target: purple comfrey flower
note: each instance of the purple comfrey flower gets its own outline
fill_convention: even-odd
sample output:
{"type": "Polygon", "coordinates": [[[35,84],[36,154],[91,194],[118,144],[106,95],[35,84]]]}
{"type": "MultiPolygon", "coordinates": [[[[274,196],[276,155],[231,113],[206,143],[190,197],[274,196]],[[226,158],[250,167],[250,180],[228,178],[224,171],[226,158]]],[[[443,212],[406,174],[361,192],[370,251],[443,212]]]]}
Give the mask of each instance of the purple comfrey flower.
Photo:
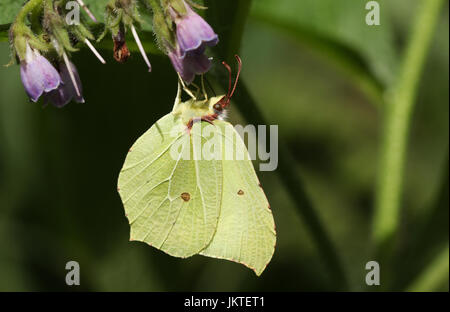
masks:
{"type": "Polygon", "coordinates": [[[172,8],[170,8],[170,13],[172,18],[176,25],[177,42],[180,48],[181,56],[184,57],[186,53],[197,51],[204,51],[205,46],[216,46],[219,40],[218,36],[211,27],[202,17],[192,10],[192,8],[183,0],[187,10],[187,14],[182,16],[172,8]]]}
{"type": "Polygon", "coordinates": [[[22,60],[21,65],[21,78],[26,92],[30,99],[35,102],[44,94],[56,89],[61,83],[61,78],[59,74],[52,64],[36,50],[33,50],[27,43],[25,60],[22,60]]]}
{"type": "Polygon", "coordinates": [[[210,70],[211,62],[202,50],[198,51],[194,51],[186,54],[182,57],[182,53],[178,47],[176,50],[169,51],[169,57],[175,69],[180,75],[183,80],[188,84],[192,83],[196,75],[203,74],[210,70]]]}
{"type": "Polygon", "coordinates": [[[62,82],[58,88],[48,93],[44,96],[46,104],[51,103],[57,107],[62,107],[66,105],[73,100],[79,103],[84,103],[84,99],[82,95],[82,87],[78,72],[74,64],[69,61],[71,72],[65,62],[60,62],[59,67],[59,73],[61,77],[62,82]],[[72,74],[74,79],[72,81],[72,74]]]}

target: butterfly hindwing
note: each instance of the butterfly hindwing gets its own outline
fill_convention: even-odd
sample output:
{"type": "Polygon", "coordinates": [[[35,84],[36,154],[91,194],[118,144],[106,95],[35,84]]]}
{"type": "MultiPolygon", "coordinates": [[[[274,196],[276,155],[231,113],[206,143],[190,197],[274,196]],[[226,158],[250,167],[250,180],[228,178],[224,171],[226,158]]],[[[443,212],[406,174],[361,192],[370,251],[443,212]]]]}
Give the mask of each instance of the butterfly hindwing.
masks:
{"type": "Polygon", "coordinates": [[[262,189],[244,143],[232,125],[226,122],[217,120],[214,124],[223,137],[223,196],[221,212],[216,232],[212,241],[200,254],[207,256],[235,261],[241,263],[254,270],[257,275],[261,274],[271,259],[274,252],[276,237],[274,221],[268,201],[262,189]],[[235,155],[245,156],[237,159],[229,159],[230,151],[235,155]]]}

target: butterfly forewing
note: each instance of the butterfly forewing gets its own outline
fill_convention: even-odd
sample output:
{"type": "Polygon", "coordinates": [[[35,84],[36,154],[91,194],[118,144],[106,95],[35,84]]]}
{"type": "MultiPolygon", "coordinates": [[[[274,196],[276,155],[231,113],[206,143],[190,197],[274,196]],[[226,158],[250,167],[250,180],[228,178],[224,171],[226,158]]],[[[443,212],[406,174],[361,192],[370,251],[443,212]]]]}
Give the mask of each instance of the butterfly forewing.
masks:
{"type": "Polygon", "coordinates": [[[131,228],[130,239],[145,242],[173,256],[182,257],[188,257],[196,254],[210,243],[215,232],[220,211],[222,194],[222,163],[218,160],[205,161],[196,159],[194,155],[196,151],[202,148],[201,124],[195,125],[189,133],[186,129],[172,113],[161,119],[134,144],[129,153],[119,177],[119,190],[131,228]],[[193,140],[199,136],[201,140],[193,140]]]}

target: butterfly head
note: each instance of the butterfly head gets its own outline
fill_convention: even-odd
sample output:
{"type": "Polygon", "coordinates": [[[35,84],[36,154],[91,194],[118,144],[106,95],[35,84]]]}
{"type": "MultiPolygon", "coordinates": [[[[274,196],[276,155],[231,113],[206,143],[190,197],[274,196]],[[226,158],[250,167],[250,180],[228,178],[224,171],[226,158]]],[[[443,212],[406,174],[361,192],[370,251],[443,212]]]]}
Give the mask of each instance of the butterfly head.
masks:
{"type": "Polygon", "coordinates": [[[227,94],[220,97],[212,98],[210,102],[210,110],[219,117],[225,115],[226,109],[229,105],[232,97],[236,89],[242,67],[242,62],[239,56],[235,54],[235,57],[238,63],[238,71],[233,87],[232,82],[232,71],[230,66],[225,62],[221,63],[225,66],[229,73],[229,86],[227,94]]]}
{"type": "Polygon", "coordinates": [[[212,123],[218,119],[223,120],[226,116],[226,110],[236,89],[240,74],[242,65],[241,59],[236,55],[235,57],[238,63],[238,71],[233,87],[232,78],[232,74],[231,67],[226,62],[222,62],[228,71],[229,73],[229,88],[227,94],[210,98],[205,100],[198,100],[194,97],[185,102],[180,102],[180,95],[181,89],[179,89],[175,106],[174,107],[173,114],[180,117],[183,123],[187,125],[188,129],[191,129],[196,120],[212,123]]]}

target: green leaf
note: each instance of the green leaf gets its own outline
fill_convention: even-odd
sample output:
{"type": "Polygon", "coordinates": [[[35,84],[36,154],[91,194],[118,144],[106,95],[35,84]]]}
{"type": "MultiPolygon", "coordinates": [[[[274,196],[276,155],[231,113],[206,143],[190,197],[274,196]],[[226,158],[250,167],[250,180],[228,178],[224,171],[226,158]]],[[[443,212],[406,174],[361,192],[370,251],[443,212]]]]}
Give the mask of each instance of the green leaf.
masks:
{"type": "MultiPolygon", "coordinates": [[[[86,4],[97,19],[99,23],[103,24],[105,16],[105,9],[107,4],[110,0],[84,0],[85,5],[86,4]]],[[[147,8],[140,4],[139,8],[140,10],[142,23],[141,28],[143,31],[150,32],[152,31],[152,22],[151,17],[147,8]]],[[[83,11],[81,14],[85,14],[83,11]]]]}
{"type": "MultiPolygon", "coordinates": [[[[0,0],[0,25],[9,24],[13,22],[20,9],[26,1],[10,0],[0,0]]],[[[98,19],[101,20],[104,14],[104,9],[108,1],[109,0],[84,0],[84,2],[98,19]]]]}
{"type": "Polygon", "coordinates": [[[6,24],[9,24],[13,22],[17,14],[24,3],[24,1],[10,0],[0,0],[0,26],[2,26],[6,24]]]}
{"type": "MultiPolygon", "coordinates": [[[[294,0],[261,0],[256,2],[251,14],[252,18],[271,26],[294,37],[303,42],[321,50],[327,51],[328,59],[335,60],[355,69],[361,74],[368,75],[377,83],[387,86],[394,79],[398,62],[393,40],[390,22],[385,10],[381,10],[381,26],[368,26],[365,22],[365,17],[368,12],[365,8],[367,1],[343,0],[338,1],[330,0],[304,0],[300,1],[294,0]]],[[[381,0],[380,5],[383,9],[385,1],[381,0]]]]}
{"type": "MultiPolygon", "coordinates": [[[[21,7],[27,1],[13,0],[0,0],[0,25],[9,24],[13,22],[21,7]]],[[[106,4],[110,0],[84,0],[84,2],[100,22],[103,18],[106,4]]]]}
{"type": "Polygon", "coordinates": [[[13,21],[18,13],[23,4],[22,1],[12,0],[0,0],[0,42],[8,40],[8,32],[10,25],[13,21]]]}

